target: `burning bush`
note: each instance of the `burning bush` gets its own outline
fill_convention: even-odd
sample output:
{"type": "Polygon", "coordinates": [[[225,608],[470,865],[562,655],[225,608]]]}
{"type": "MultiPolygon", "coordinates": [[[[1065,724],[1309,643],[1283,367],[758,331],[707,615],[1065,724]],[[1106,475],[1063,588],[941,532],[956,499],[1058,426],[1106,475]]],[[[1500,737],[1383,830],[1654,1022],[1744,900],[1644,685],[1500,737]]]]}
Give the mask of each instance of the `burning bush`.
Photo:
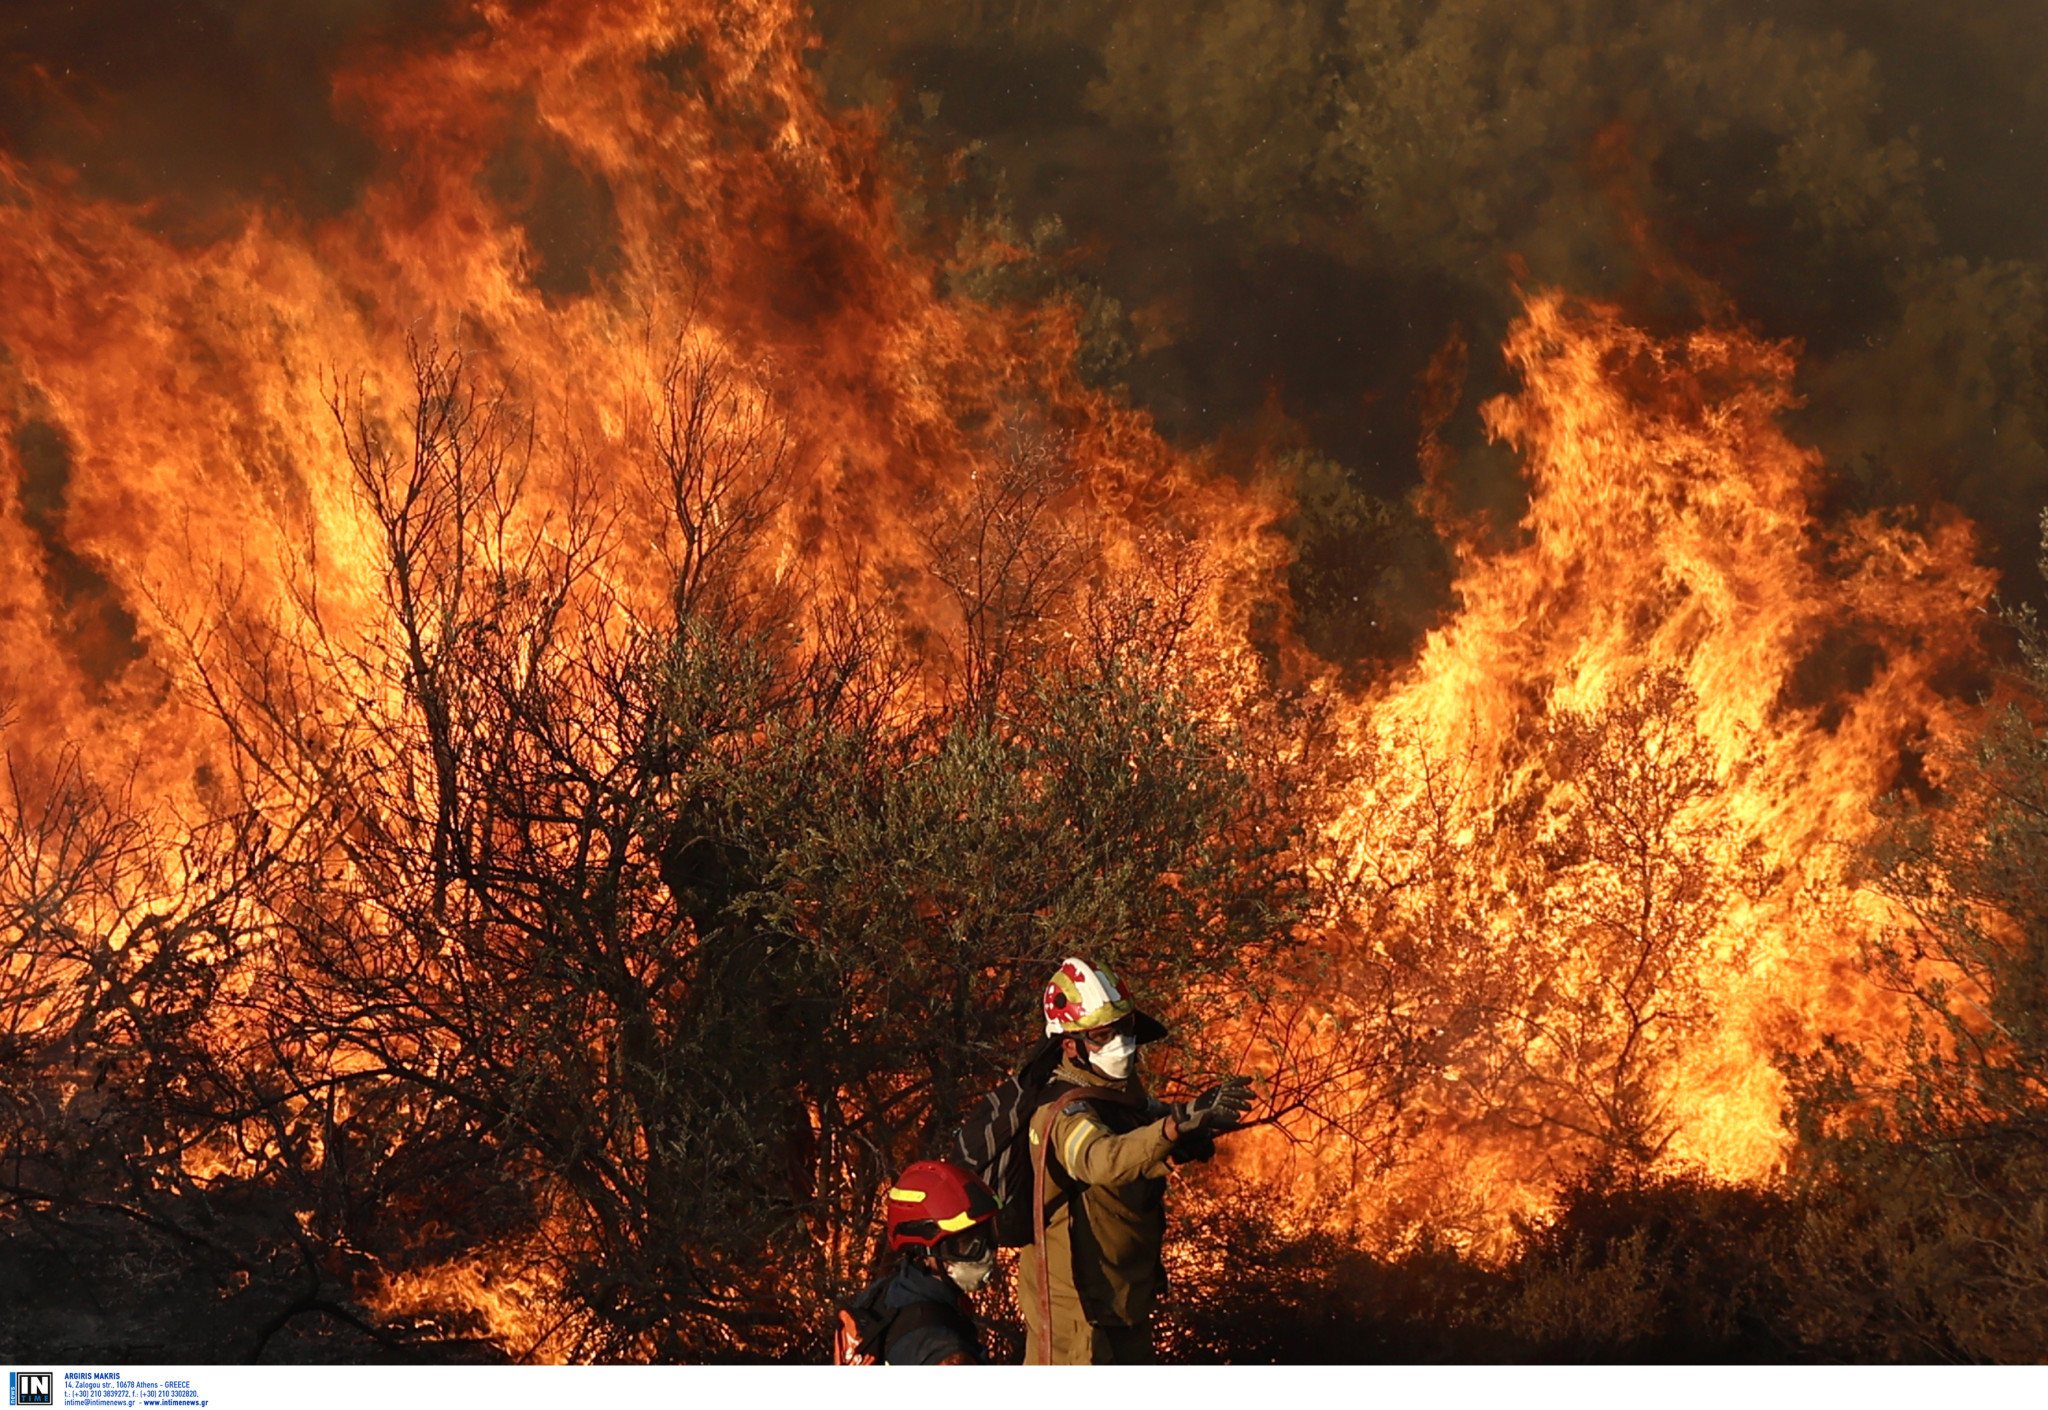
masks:
{"type": "Polygon", "coordinates": [[[1934,788],[1894,798],[1866,857],[1866,885],[1896,906],[1897,921],[1874,939],[1865,961],[1882,983],[1907,999],[1911,1019],[1903,1034],[1886,1044],[1834,1036],[1822,1050],[1796,1065],[1799,1126],[1818,1206],[1800,1250],[1807,1274],[1832,1293],[1810,1298],[1802,1310],[1815,1331],[1851,1340],[1864,1355],[2032,1361],[2048,1344],[2040,1290],[2048,1273],[2048,840],[2048,654],[2032,614],[2018,615],[2023,663],[1974,740],[1941,751],[1928,767],[1934,788]]]}
{"type": "MultiPolygon", "coordinates": [[[[194,896],[174,895],[102,959],[92,943],[116,924],[141,830],[67,774],[42,816],[19,811],[10,854],[21,922],[17,1009],[66,981],[89,992],[62,1048],[17,1055],[46,1088],[80,1052],[100,1057],[94,1083],[152,1127],[102,1129],[107,1150],[67,1152],[82,1187],[18,1196],[72,1209],[149,1152],[209,1150],[214,1169],[185,1177],[175,1153],[134,1170],[168,1226],[189,1228],[212,1178],[293,1217],[313,1288],[300,1310],[345,1314],[349,1298],[444,1338],[486,1332],[517,1356],[708,1358],[813,1352],[828,1302],[865,1274],[886,1176],[939,1142],[1030,1031],[1044,972],[1075,948],[1125,962],[1166,1005],[1276,949],[1303,902],[1284,772],[1178,685],[1199,580],[1184,552],[1150,595],[1110,587],[1057,504],[1072,476],[1056,446],[1013,439],[987,492],[933,516],[930,543],[967,623],[959,671],[933,676],[848,594],[789,592],[762,559],[763,525],[783,510],[791,441],[708,356],[685,354],[659,388],[642,497],[581,489],[560,513],[534,513],[521,488],[548,448],[510,404],[473,387],[458,358],[420,352],[412,402],[390,418],[356,393],[335,401],[378,555],[377,615],[344,624],[325,611],[310,571],[281,611],[226,596],[186,634],[199,691],[227,734],[245,820],[194,896]],[[522,1305],[480,1328],[416,1274],[465,1247],[540,1276],[522,1305]],[[661,560],[663,616],[636,613],[616,586],[621,557],[650,543],[661,560]],[[60,925],[37,918],[61,905],[99,913],[60,925]]],[[[54,1160],[23,1106],[8,1150],[16,1164],[54,1160]]]]}

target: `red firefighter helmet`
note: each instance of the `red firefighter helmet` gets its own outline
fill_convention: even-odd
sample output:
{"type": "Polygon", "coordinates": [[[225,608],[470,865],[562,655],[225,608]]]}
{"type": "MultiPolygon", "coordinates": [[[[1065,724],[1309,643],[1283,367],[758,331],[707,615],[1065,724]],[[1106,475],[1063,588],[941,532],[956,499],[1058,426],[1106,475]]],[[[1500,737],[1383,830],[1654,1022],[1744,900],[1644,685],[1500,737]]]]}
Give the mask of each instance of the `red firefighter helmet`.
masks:
{"type": "Polygon", "coordinates": [[[968,1170],[949,1161],[929,1160],[914,1163],[904,1170],[887,1193],[886,1228],[889,1248],[900,1251],[912,1247],[930,1248],[953,1235],[993,1219],[998,1209],[998,1201],[987,1185],[968,1170]]]}

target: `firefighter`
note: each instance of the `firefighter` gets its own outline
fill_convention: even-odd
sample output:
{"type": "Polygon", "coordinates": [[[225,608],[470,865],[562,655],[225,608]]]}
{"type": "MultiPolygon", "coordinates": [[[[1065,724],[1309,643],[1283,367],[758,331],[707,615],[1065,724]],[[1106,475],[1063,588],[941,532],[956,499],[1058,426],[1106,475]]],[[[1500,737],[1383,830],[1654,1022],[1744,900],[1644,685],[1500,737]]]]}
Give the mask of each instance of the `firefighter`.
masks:
{"type": "Polygon", "coordinates": [[[979,1178],[949,1161],[919,1161],[906,1168],[888,1191],[885,1220],[888,1245],[904,1255],[896,1274],[881,1288],[877,1313],[886,1320],[879,1359],[893,1365],[978,1365],[983,1359],[980,1337],[967,1296],[983,1286],[994,1268],[996,1197],[979,1178]]]}
{"type": "Polygon", "coordinates": [[[1214,1151],[1214,1133],[1238,1124],[1252,1103],[1248,1080],[1236,1076],[1184,1103],[1168,1106],[1147,1097],[1135,1069],[1139,1045],[1165,1036],[1165,1028],[1136,1007],[1109,968],[1069,957],[1048,984],[1044,996],[1046,1033],[1062,1042],[1062,1060],[1052,1083],[1072,1089],[1043,1106],[1032,1118],[1030,1139],[1041,1234],[1020,1252],[1018,1293],[1027,1331],[1026,1364],[1103,1364],[1153,1361],[1150,1314],[1166,1283],[1162,1255],[1166,1221],[1164,1196],[1170,1162],[1205,1159],[1214,1151]]]}

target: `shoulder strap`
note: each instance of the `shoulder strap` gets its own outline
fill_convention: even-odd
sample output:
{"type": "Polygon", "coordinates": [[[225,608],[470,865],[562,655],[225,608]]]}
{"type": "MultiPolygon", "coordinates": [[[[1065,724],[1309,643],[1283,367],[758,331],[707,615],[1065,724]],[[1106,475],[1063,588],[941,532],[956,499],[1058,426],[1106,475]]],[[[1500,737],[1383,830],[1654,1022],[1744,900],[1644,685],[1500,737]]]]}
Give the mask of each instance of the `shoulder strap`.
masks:
{"type": "MultiPolygon", "coordinates": [[[[1099,1088],[1088,1084],[1054,1083],[1041,1092],[1025,1123],[1026,1138],[1033,1136],[1038,1117],[1047,1110],[1073,1099],[1081,1101],[1099,1101],[1135,1109],[1143,1109],[1144,1099],[1121,1090],[1099,1088]]],[[[1064,1188],[1048,1201],[1045,1195],[1046,1177],[1041,1169],[1034,1177],[1035,1202],[1042,1211],[1056,1208],[1069,1197],[1064,1188]]],[[[1046,1120],[1043,1146],[1034,1139],[1030,1143],[1035,1167],[1044,1165],[1042,1150],[1051,1142],[1053,1125],[1057,1116],[1046,1120]]]]}
{"type": "Polygon", "coordinates": [[[884,1307],[876,1291],[884,1285],[878,1281],[858,1295],[851,1304],[840,1307],[837,1312],[834,1341],[834,1363],[838,1365],[873,1365],[884,1359],[884,1347],[891,1334],[897,1310],[884,1307]]]}
{"type": "Polygon", "coordinates": [[[1089,1084],[1071,1083],[1054,1083],[1044,1088],[1034,1106],[1040,1108],[1073,1097],[1090,1101],[1100,1101],[1123,1106],[1143,1108],[1144,1098],[1121,1089],[1097,1087],[1089,1084]]]}

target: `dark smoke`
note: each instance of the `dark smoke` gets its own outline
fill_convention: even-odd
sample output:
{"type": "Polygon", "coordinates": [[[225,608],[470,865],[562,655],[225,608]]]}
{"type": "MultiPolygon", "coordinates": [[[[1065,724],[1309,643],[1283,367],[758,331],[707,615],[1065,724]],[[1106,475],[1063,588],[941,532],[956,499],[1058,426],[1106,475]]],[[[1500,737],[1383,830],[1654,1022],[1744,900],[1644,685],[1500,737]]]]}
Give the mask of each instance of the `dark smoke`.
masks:
{"type": "Polygon", "coordinates": [[[0,19],[0,145],[22,159],[62,164],[92,195],[150,204],[163,229],[202,238],[252,198],[282,203],[315,218],[347,209],[374,162],[374,149],[330,107],[330,81],[336,65],[364,45],[420,43],[469,23],[443,0],[180,0],[15,0],[0,19]]]}
{"type": "Polygon", "coordinates": [[[2036,519],[2048,496],[2043,259],[2048,246],[2048,11],[2028,0],[1793,0],[983,0],[824,0],[821,73],[843,100],[896,99],[911,137],[953,149],[974,143],[992,195],[1028,230],[1057,215],[1090,279],[1123,310],[1130,392],[1178,439],[1200,443],[1284,418],[1324,461],[1303,530],[1308,578],[1295,582],[1311,639],[1340,656],[1368,648],[1389,615],[1423,621],[1385,593],[1390,562],[1410,589],[1421,579],[1411,534],[1339,526],[1400,513],[1417,479],[1421,374],[1459,336],[1474,350],[1457,408],[1442,430],[1467,507],[1510,522],[1517,506],[1512,463],[1480,445],[1474,408],[1501,387],[1497,345],[1521,280],[1622,300],[1639,317],[1670,326],[1729,316],[1805,346],[1797,433],[1828,456],[1831,514],[1956,504],[1975,519],[2009,596],[2038,597],[2036,519]],[[1333,473],[1369,504],[1331,490],[1333,473]]]}

